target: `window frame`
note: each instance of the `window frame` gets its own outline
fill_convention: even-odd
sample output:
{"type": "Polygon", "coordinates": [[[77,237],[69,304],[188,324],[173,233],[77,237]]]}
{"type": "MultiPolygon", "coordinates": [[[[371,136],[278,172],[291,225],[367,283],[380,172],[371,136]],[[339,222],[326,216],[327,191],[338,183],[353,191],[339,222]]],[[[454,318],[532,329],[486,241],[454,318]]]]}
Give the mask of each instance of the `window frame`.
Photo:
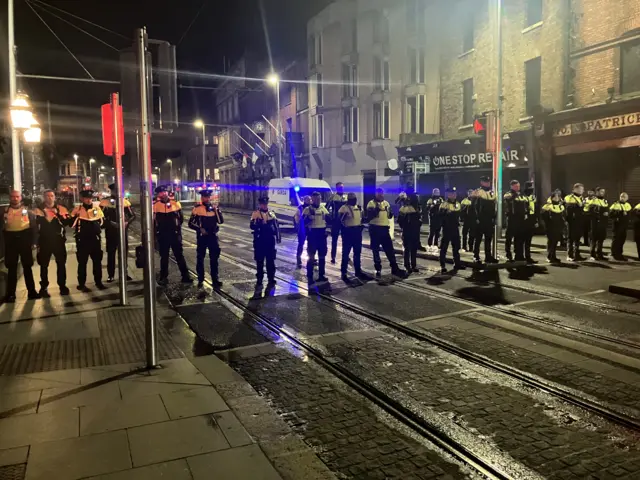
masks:
{"type": "Polygon", "coordinates": [[[474,102],[473,98],[474,94],[474,80],[472,76],[471,78],[465,79],[462,83],[462,125],[469,125],[473,123],[474,115],[474,102]]]}
{"type": "Polygon", "coordinates": [[[542,57],[538,56],[528,60],[524,63],[525,75],[525,90],[524,94],[525,100],[525,112],[528,117],[533,114],[532,109],[536,106],[541,104],[542,90],[542,57]],[[529,65],[533,65],[538,63],[538,69],[537,73],[538,75],[537,82],[538,86],[537,91],[534,97],[537,97],[537,103],[532,103],[533,99],[530,100],[530,90],[529,65]]]}
{"type": "Polygon", "coordinates": [[[525,21],[525,28],[530,27],[539,23],[543,21],[544,9],[544,0],[527,0],[526,4],[525,21]],[[534,17],[532,20],[532,15],[534,17]]]}
{"type": "Polygon", "coordinates": [[[313,137],[312,146],[315,148],[324,148],[324,114],[318,114],[313,116],[312,117],[313,137]]]}
{"type": "Polygon", "coordinates": [[[462,44],[462,53],[469,52],[475,48],[475,16],[471,10],[466,15],[463,31],[462,44]]]}
{"type": "Polygon", "coordinates": [[[352,106],[350,107],[343,108],[342,113],[343,144],[354,143],[358,143],[359,139],[359,108],[352,106]]]}
{"type": "Polygon", "coordinates": [[[324,94],[322,80],[322,75],[321,73],[317,73],[316,75],[315,73],[316,87],[316,106],[323,106],[324,94]]]}
{"type": "Polygon", "coordinates": [[[423,94],[417,94],[415,95],[406,97],[405,103],[407,126],[407,133],[420,134],[425,134],[426,130],[426,117],[425,113],[426,107],[426,96],[423,94]],[[412,107],[410,100],[415,98],[415,107],[412,107]],[[415,128],[413,128],[414,121],[413,114],[415,111],[415,128]]]}
{"type": "Polygon", "coordinates": [[[374,139],[390,139],[390,101],[381,101],[373,103],[373,135],[374,139]]]}
{"type": "Polygon", "coordinates": [[[636,48],[639,50],[638,57],[640,57],[640,40],[636,40],[634,41],[625,43],[620,46],[620,70],[619,91],[621,95],[635,93],[640,92],[640,67],[638,67],[638,73],[637,86],[630,89],[626,88],[624,83],[625,77],[625,70],[624,66],[625,64],[624,60],[625,56],[625,48],[629,50],[636,48]]]}

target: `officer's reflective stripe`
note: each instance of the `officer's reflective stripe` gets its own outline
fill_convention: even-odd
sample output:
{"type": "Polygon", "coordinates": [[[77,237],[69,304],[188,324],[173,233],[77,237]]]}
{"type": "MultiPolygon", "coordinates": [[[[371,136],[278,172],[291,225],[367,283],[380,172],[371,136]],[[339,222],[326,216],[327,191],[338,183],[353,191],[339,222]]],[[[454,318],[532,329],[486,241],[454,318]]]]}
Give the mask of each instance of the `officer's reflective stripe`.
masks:
{"type": "Polygon", "coordinates": [[[218,217],[217,211],[218,210],[212,207],[208,210],[206,206],[201,205],[196,207],[195,207],[192,212],[192,216],[193,215],[204,217],[218,217]]]}
{"type": "Polygon", "coordinates": [[[479,188],[474,192],[474,196],[477,198],[485,200],[494,201],[496,200],[496,196],[494,192],[492,191],[487,191],[481,188],[479,188]]]}
{"type": "Polygon", "coordinates": [[[157,214],[158,213],[164,214],[173,213],[181,211],[181,206],[180,202],[174,201],[175,202],[170,201],[165,203],[158,201],[153,204],[153,212],[157,214]]]}
{"type": "Polygon", "coordinates": [[[357,206],[344,205],[339,209],[338,214],[344,217],[343,224],[347,227],[353,227],[360,226],[362,222],[362,211],[361,207],[357,206]]]}
{"type": "Polygon", "coordinates": [[[546,204],[542,207],[544,211],[545,211],[553,213],[560,213],[564,212],[565,209],[563,205],[556,204],[558,205],[550,204],[546,204]]]}
{"type": "Polygon", "coordinates": [[[375,209],[376,205],[380,210],[375,218],[370,219],[369,223],[372,225],[381,226],[385,226],[385,227],[390,225],[388,211],[389,213],[390,206],[387,201],[379,202],[374,201],[376,200],[371,200],[367,206],[367,210],[371,209],[375,209]]]}
{"type": "Polygon", "coordinates": [[[603,207],[606,208],[608,207],[608,203],[606,199],[594,198],[596,199],[589,200],[586,204],[584,208],[585,212],[589,210],[591,206],[603,207]]]}
{"type": "Polygon", "coordinates": [[[58,206],[50,208],[46,207],[45,206],[44,210],[40,209],[35,209],[33,212],[36,216],[44,218],[47,222],[51,222],[56,219],[58,215],[62,216],[63,218],[67,218],[69,214],[67,209],[63,206],[58,206]]]}
{"type": "Polygon", "coordinates": [[[440,207],[441,210],[445,210],[449,212],[458,212],[461,210],[461,206],[459,202],[454,203],[448,202],[444,202],[440,207]]]}
{"type": "Polygon", "coordinates": [[[627,212],[631,211],[631,207],[629,203],[625,203],[623,204],[619,202],[615,202],[615,203],[611,205],[610,210],[613,210],[627,212]]]}
{"type": "Polygon", "coordinates": [[[566,204],[575,205],[579,207],[583,207],[584,203],[585,203],[582,197],[577,196],[573,194],[569,195],[567,195],[564,200],[566,204]]]}
{"type": "Polygon", "coordinates": [[[27,208],[21,207],[17,209],[9,207],[5,210],[4,219],[5,223],[4,228],[5,231],[13,232],[22,231],[26,230],[30,228],[30,224],[28,212],[27,208]]]}
{"type": "Polygon", "coordinates": [[[319,229],[326,228],[326,218],[329,214],[325,207],[322,206],[318,207],[306,207],[303,212],[303,216],[306,218],[310,218],[311,220],[310,228],[315,229],[319,229]],[[314,214],[311,213],[311,208],[315,209],[314,210],[314,214]]]}

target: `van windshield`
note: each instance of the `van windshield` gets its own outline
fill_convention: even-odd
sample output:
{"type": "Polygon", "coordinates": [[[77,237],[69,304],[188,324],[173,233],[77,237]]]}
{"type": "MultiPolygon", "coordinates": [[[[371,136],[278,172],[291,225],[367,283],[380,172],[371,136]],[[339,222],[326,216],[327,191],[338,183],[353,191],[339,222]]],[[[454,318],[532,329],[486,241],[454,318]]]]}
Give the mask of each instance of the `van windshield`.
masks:
{"type": "MultiPolygon", "coordinates": [[[[322,203],[326,203],[329,199],[332,193],[330,189],[321,189],[305,187],[301,187],[297,193],[297,198],[292,198],[292,205],[294,201],[298,202],[294,205],[296,206],[303,203],[303,199],[306,195],[310,196],[315,192],[319,192],[322,197],[322,203]]],[[[296,194],[295,190],[292,189],[293,194],[296,194]]]]}

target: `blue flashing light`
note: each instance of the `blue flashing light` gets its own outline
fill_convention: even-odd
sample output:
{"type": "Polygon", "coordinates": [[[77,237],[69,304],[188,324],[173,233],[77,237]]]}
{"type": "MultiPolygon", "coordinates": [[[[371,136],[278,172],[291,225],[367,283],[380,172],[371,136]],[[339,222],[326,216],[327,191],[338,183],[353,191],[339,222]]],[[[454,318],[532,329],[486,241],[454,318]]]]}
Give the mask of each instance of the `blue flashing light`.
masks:
{"type": "Polygon", "coordinates": [[[297,185],[295,187],[294,185],[294,190],[296,193],[300,191],[300,187],[301,186],[297,185]]]}

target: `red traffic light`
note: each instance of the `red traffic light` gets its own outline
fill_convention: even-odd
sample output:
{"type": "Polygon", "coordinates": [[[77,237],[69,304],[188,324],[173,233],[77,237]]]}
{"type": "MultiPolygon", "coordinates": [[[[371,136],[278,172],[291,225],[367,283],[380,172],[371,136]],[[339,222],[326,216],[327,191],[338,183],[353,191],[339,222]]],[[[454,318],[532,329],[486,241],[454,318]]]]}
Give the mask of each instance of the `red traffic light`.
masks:
{"type": "Polygon", "coordinates": [[[485,133],[486,133],[486,118],[475,118],[473,124],[473,129],[475,134],[479,135],[485,133]]]}

